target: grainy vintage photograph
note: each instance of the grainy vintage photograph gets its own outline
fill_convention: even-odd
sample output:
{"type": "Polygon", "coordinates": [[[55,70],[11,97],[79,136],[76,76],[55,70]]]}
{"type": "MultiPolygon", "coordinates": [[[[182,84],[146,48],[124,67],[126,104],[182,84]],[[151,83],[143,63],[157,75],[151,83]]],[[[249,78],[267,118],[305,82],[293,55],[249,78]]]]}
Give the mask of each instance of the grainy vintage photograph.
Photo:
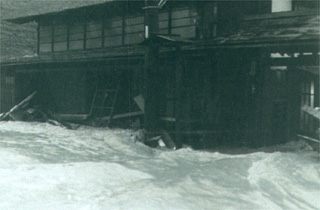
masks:
{"type": "Polygon", "coordinates": [[[1,47],[0,62],[0,209],[9,210],[228,210],[320,210],[320,104],[319,89],[320,13],[318,0],[24,0],[0,0],[0,43],[1,47]]]}

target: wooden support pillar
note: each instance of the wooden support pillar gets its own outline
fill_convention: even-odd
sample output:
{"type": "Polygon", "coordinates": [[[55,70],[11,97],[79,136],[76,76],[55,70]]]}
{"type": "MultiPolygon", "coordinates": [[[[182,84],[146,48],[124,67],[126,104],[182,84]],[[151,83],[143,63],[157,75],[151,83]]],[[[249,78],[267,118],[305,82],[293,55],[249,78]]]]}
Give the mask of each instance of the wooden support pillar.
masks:
{"type": "Polygon", "coordinates": [[[182,80],[183,74],[183,61],[181,51],[179,47],[178,46],[176,53],[176,76],[175,74],[176,79],[175,84],[175,93],[176,97],[175,108],[175,119],[176,117],[175,129],[176,137],[175,135],[176,147],[179,148],[182,146],[182,142],[183,136],[182,134],[183,130],[183,126],[181,122],[183,113],[182,105],[183,107],[183,96],[184,98],[183,89],[183,78],[182,80]]]}
{"type": "Polygon", "coordinates": [[[260,56],[262,56],[263,61],[261,66],[261,70],[260,70],[263,75],[262,88],[261,99],[263,102],[261,106],[261,146],[262,146],[270,145],[271,134],[271,127],[272,105],[271,101],[272,99],[272,95],[271,88],[273,87],[272,80],[272,73],[270,69],[270,64],[271,62],[270,57],[270,53],[267,52],[265,53],[260,52],[260,56]]]}
{"type": "Polygon", "coordinates": [[[301,77],[300,73],[297,68],[293,67],[295,66],[290,65],[289,67],[288,65],[288,85],[287,89],[288,97],[288,111],[287,109],[288,117],[288,134],[287,136],[289,141],[294,139],[298,137],[297,136],[299,128],[300,114],[300,89],[301,77]]]}
{"type": "Polygon", "coordinates": [[[159,1],[151,0],[145,0],[145,30],[146,36],[145,38],[150,40],[148,48],[145,57],[145,89],[144,93],[145,103],[145,120],[144,122],[147,133],[147,138],[154,137],[152,136],[158,135],[161,129],[160,120],[162,108],[165,101],[161,96],[161,90],[164,85],[161,80],[161,75],[159,71],[159,46],[153,42],[154,38],[157,34],[159,29],[158,12],[158,8],[156,7],[159,1]]]}

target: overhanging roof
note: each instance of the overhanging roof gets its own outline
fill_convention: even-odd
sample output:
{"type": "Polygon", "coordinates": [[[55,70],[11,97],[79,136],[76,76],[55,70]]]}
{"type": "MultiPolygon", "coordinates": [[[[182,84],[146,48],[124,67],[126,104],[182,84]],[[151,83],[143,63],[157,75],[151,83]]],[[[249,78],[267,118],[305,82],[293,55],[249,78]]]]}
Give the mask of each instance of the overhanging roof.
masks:
{"type": "MultiPolygon", "coordinates": [[[[274,52],[312,52],[319,51],[320,39],[320,26],[319,28],[320,14],[308,12],[293,12],[270,14],[263,16],[259,16],[249,17],[242,22],[237,30],[232,35],[224,37],[219,37],[211,40],[189,41],[185,39],[173,36],[165,36],[157,35],[156,40],[160,46],[182,46],[181,49],[186,51],[208,49],[225,49],[262,48],[270,50],[274,52]]],[[[83,60],[106,59],[111,57],[132,56],[137,55],[142,56],[144,53],[143,46],[131,46],[129,52],[126,46],[114,48],[112,50],[106,49],[102,49],[90,51],[82,51],[78,53],[74,52],[64,52],[50,53],[38,56],[32,59],[16,59],[6,62],[14,65],[14,63],[33,63],[66,62],[78,60],[83,60]]]]}
{"type": "Polygon", "coordinates": [[[22,6],[16,7],[17,9],[10,11],[10,15],[5,15],[8,17],[1,17],[5,20],[9,22],[21,24],[37,20],[45,16],[49,16],[62,15],[69,12],[83,8],[98,7],[104,4],[112,2],[120,1],[122,0],[77,0],[69,1],[67,0],[60,3],[56,1],[52,0],[29,0],[25,2],[27,3],[23,3],[23,1],[19,1],[22,6]]]}

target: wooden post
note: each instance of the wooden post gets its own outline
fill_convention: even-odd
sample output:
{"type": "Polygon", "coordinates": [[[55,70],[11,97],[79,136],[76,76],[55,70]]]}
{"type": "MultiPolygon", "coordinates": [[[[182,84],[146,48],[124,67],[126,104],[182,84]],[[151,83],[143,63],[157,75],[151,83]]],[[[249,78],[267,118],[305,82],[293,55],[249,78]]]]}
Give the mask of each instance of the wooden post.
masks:
{"type": "Polygon", "coordinates": [[[183,68],[183,62],[181,52],[179,47],[178,46],[176,53],[176,68],[175,95],[176,99],[175,104],[175,116],[176,120],[175,125],[175,134],[176,132],[175,139],[177,149],[181,147],[182,145],[182,140],[183,136],[182,134],[183,130],[183,126],[181,122],[183,113],[182,114],[183,108],[182,110],[183,102],[183,84],[182,80],[183,68]]]}
{"type": "Polygon", "coordinates": [[[40,51],[40,26],[38,22],[37,27],[37,55],[39,55],[40,51]]]}
{"type": "Polygon", "coordinates": [[[145,29],[146,37],[144,38],[151,40],[148,47],[145,58],[145,89],[144,93],[145,103],[145,128],[147,132],[147,138],[154,136],[159,134],[160,130],[160,116],[164,101],[161,96],[161,88],[165,85],[161,81],[161,75],[159,72],[159,47],[153,42],[154,38],[158,33],[159,28],[158,13],[158,8],[156,7],[159,1],[151,0],[145,0],[145,29]]]}
{"type": "MultiPolygon", "coordinates": [[[[288,111],[287,109],[288,115],[288,136],[287,134],[288,139],[286,140],[292,140],[296,138],[298,133],[299,128],[300,108],[300,82],[301,76],[297,68],[296,69],[294,65],[289,65],[288,68],[288,85],[287,89],[288,93],[288,102],[289,100],[288,107],[288,111]]],[[[292,61],[295,58],[291,58],[292,61]]]]}

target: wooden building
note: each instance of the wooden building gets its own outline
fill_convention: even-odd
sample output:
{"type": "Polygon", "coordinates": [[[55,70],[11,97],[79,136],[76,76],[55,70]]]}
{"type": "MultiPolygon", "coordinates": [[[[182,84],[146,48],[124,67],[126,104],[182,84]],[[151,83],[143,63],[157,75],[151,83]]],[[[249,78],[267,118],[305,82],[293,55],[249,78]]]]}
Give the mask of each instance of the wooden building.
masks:
{"type": "Polygon", "coordinates": [[[208,148],[222,145],[249,146],[257,146],[281,143],[295,139],[298,133],[316,136],[315,132],[319,127],[319,121],[303,110],[319,107],[319,22],[320,18],[317,1],[300,2],[294,0],[282,10],[274,6],[278,1],[168,1],[156,9],[151,6],[158,5],[157,1],[115,1],[107,0],[102,3],[9,19],[8,21],[21,24],[33,21],[38,22],[37,37],[37,56],[30,58],[16,58],[1,63],[1,113],[6,111],[34,91],[38,91],[37,103],[67,119],[80,120],[86,118],[90,112],[96,88],[119,88],[113,116],[130,113],[133,119],[137,115],[142,116],[142,125],[152,132],[157,132],[164,129],[174,138],[178,146],[183,143],[191,145],[195,148],[208,148]],[[145,99],[145,110],[141,110],[134,98],[142,93],[145,99]]]}

